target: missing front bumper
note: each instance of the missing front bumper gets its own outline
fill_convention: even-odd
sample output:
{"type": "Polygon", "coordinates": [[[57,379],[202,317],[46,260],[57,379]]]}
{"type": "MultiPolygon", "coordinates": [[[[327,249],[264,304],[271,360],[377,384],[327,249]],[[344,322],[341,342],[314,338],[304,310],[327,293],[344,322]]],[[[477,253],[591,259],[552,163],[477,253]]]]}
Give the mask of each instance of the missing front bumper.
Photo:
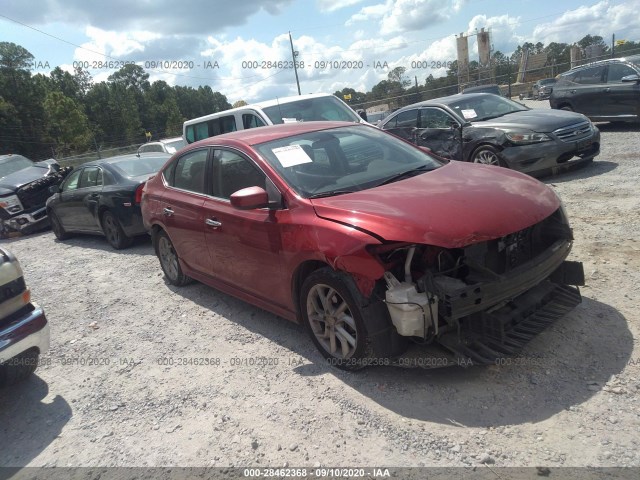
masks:
{"type": "Polygon", "coordinates": [[[532,339],[549,326],[581,303],[581,296],[578,288],[545,281],[492,312],[485,312],[478,318],[471,317],[460,320],[460,332],[449,332],[439,337],[439,343],[455,355],[459,363],[480,365],[495,364],[502,358],[515,355],[532,339]]]}

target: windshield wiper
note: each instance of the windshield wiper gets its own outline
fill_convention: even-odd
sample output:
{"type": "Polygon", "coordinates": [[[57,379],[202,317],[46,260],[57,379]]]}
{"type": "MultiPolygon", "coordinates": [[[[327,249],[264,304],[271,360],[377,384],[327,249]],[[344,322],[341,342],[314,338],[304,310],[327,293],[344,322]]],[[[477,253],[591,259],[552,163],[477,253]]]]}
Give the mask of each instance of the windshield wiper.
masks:
{"type": "Polygon", "coordinates": [[[313,199],[327,197],[334,196],[351,193],[353,193],[357,190],[331,190],[329,191],[316,193],[309,196],[306,198],[313,199]]]}
{"type": "Polygon", "coordinates": [[[426,165],[421,165],[421,166],[396,174],[386,179],[380,183],[375,186],[380,186],[384,185],[407,178],[418,175],[418,174],[433,170],[438,167],[426,165]]]}

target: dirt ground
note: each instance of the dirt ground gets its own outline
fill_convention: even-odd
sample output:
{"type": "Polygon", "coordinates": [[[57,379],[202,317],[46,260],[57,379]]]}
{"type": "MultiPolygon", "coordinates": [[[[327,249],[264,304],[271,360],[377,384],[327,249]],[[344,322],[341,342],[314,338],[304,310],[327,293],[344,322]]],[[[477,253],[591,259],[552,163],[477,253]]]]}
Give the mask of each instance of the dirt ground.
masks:
{"type": "Polygon", "coordinates": [[[588,284],[582,289],[583,303],[529,344],[520,360],[500,366],[430,370],[377,367],[349,374],[327,366],[301,327],[200,284],[175,289],[164,280],[148,239],[142,239],[126,251],[113,251],[103,238],[79,236],[64,242],[55,241],[51,231],[2,242],[20,258],[34,300],[44,307],[51,325],[52,346],[35,375],[25,383],[0,391],[0,466],[470,466],[640,466],[640,374],[639,319],[640,249],[640,133],[637,128],[601,125],[603,151],[594,164],[579,171],[544,180],[561,195],[574,230],[575,242],[571,259],[583,261],[588,284]]]}

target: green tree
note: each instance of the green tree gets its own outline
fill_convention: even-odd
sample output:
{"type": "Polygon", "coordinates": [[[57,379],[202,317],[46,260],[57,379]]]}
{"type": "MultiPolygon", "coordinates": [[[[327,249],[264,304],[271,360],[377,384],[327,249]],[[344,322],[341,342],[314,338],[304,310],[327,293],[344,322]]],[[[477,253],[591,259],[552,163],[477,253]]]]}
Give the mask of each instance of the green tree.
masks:
{"type": "Polygon", "coordinates": [[[88,145],[91,138],[91,133],[88,126],[88,120],[81,107],[71,98],[59,91],[48,92],[44,102],[44,106],[46,123],[46,136],[56,144],[56,155],[64,155],[85,150],[88,145]]]}

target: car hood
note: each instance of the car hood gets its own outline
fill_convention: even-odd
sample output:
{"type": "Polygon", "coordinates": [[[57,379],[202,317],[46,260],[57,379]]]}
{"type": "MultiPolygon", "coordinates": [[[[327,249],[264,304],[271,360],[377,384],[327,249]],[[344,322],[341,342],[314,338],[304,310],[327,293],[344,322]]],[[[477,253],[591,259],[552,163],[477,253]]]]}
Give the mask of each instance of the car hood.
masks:
{"type": "Polygon", "coordinates": [[[584,115],[573,112],[561,110],[536,109],[525,111],[515,112],[496,118],[483,121],[473,122],[472,125],[476,127],[509,128],[521,128],[545,133],[552,132],[557,129],[588,120],[584,115]]]}
{"type": "Polygon", "coordinates": [[[49,168],[44,166],[40,167],[36,166],[32,166],[23,169],[1,178],[0,179],[0,195],[6,195],[14,192],[19,188],[26,184],[46,176],[49,171],[49,168]]]}
{"type": "Polygon", "coordinates": [[[529,176],[503,168],[454,161],[436,170],[390,184],[354,193],[311,200],[317,215],[322,218],[352,226],[385,240],[435,245],[447,248],[457,248],[501,237],[538,223],[559,208],[560,200],[550,188],[529,176]]]}

